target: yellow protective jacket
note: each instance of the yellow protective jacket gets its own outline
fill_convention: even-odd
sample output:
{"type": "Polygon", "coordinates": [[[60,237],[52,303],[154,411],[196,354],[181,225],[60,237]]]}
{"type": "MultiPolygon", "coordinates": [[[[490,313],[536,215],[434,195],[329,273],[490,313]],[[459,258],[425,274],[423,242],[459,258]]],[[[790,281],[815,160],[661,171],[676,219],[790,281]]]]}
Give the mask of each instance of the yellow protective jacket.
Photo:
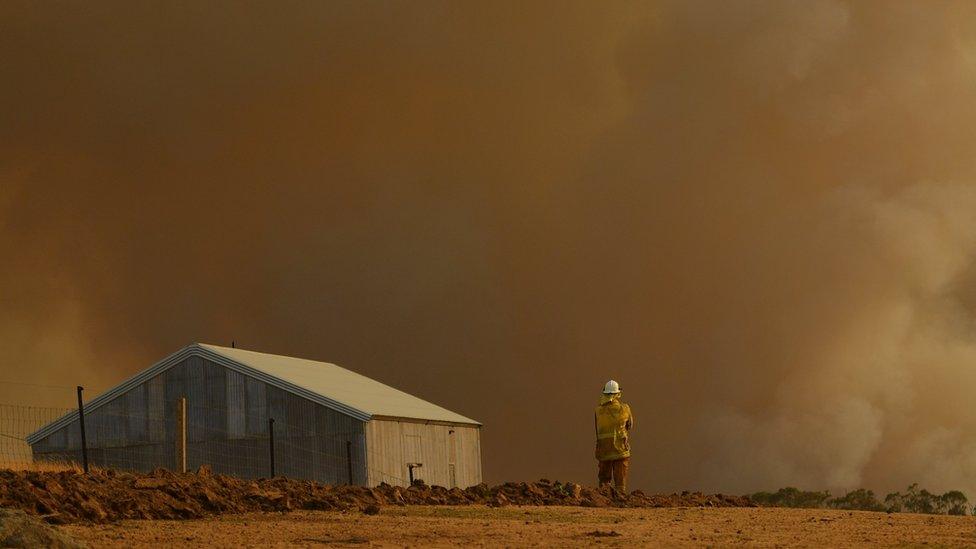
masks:
{"type": "Polygon", "coordinates": [[[633,418],[629,405],[620,402],[619,395],[602,395],[600,405],[595,409],[596,443],[595,456],[597,460],[603,461],[620,459],[630,457],[630,447],[628,439],[628,432],[633,426],[633,418]]]}

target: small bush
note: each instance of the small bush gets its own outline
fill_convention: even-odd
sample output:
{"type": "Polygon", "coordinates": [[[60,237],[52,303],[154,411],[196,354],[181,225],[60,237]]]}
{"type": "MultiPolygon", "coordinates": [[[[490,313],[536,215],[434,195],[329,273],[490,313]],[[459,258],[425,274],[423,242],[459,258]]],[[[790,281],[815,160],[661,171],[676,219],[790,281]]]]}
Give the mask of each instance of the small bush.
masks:
{"type": "Polygon", "coordinates": [[[956,490],[950,491],[940,495],[933,494],[924,489],[919,489],[917,483],[909,486],[904,494],[896,492],[887,495],[885,499],[887,510],[894,512],[906,512],[932,514],[966,515],[969,509],[968,500],[963,492],[956,490]]]}
{"type": "Polygon", "coordinates": [[[828,507],[836,509],[851,510],[878,511],[883,511],[887,508],[876,497],[873,491],[864,488],[851,491],[842,497],[830,498],[826,503],[828,507]]]}
{"type": "Polygon", "coordinates": [[[748,496],[757,505],[769,507],[808,508],[816,508],[823,507],[824,503],[830,496],[829,492],[802,491],[794,487],[781,488],[781,489],[774,493],[764,492],[758,492],[748,496]]]}
{"type": "Polygon", "coordinates": [[[968,510],[968,498],[960,491],[954,490],[943,494],[939,497],[940,509],[943,509],[946,514],[953,515],[966,515],[968,510]]]}
{"type": "Polygon", "coordinates": [[[955,490],[938,495],[921,488],[916,483],[909,486],[905,493],[895,492],[887,494],[882,502],[878,500],[873,491],[861,488],[851,491],[843,496],[831,498],[829,492],[802,491],[794,487],[786,487],[774,492],[758,492],[748,496],[756,505],[768,507],[809,508],[828,508],[848,510],[903,512],[931,514],[965,515],[970,512],[976,516],[976,506],[970,507],[968,500],[963,492],[955,490]]]}

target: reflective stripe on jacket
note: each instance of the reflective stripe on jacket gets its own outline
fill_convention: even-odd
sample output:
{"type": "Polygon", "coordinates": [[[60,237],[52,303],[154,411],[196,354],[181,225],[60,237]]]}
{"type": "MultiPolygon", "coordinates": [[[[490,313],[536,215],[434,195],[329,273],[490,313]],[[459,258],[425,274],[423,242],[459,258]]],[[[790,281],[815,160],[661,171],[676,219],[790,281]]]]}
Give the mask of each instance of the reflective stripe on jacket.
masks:
{"type": "Polygon", "coordinates": [[[620,402],[618,398],[603,397],[595,412],[596,436],[597,437],[595,455],[597,460],[603,461],[620,459],[630,457],[630,447],[628,439],[628,431],[633,425],[633,419],[629,405],[620,402]]]}

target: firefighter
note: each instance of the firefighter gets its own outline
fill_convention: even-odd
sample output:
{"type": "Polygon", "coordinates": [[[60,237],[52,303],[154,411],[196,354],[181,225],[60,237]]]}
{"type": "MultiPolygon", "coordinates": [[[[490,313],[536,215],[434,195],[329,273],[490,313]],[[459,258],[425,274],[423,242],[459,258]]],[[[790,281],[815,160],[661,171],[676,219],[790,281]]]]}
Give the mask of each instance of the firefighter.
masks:
{"type": "Polygon", "coordinates": [[[606,383],[600,399],[600,405],[596,407],[595,414],[596,444],[595,456],[599,463],[598,478],[600,487],[612,484],[617,489],[626,493],[626,484],[631,453],[628,435],[633,426],[634,422],[629,405],[620,401],[621,392],[618,382],[611,380],[606,383]]]}

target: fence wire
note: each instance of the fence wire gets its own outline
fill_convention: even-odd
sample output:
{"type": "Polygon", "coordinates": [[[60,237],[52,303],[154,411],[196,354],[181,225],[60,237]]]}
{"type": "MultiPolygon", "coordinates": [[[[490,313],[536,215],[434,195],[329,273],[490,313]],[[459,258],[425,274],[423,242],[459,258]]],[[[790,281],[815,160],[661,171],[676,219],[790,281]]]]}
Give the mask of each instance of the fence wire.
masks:
{"type": "MultiPolygon", "coordinates": [[[[363,428],[340,430],[334,421],[314,421],[315,409],[297,411],[292,408],[274,419],[274,475],[313,480],[328,484],[367,484],[366,475],[375,482],[409,485],[404,474],[370,468],[366,462],[363,428]]],[[[179,471],[181,463],[179,414],[174,413],[175,406],[140,406],[135,413],[127,413],[123,407],[106,405],[85,414],[88,462],[93,467],[130,471],[147,472],[160,468],[179,471]]],[[[225,407],[202,407],[197,404],[188,407],[185,453],[188,471],[206,464],[217,473],[244,478],[266,478],[272,476],[271,434],[266,411],[254,422],[225,407]]],[[[56,469],[80,469],[83,460],[77,409],[0,405],[0,468],[49,470],[56,469]],[[52,422],[65,417],[71,419],[67,424],[31,446],[25,438],[52,422]]]]}
{"type": "Polygon", "coordinates": [[[11,469],[23,469],[36,467],[30,445],[25,440],[28,435],[49,423],[73,411],[69,408],[23,406],[4,404],[0,404],[0,467],[11,469]]]}

